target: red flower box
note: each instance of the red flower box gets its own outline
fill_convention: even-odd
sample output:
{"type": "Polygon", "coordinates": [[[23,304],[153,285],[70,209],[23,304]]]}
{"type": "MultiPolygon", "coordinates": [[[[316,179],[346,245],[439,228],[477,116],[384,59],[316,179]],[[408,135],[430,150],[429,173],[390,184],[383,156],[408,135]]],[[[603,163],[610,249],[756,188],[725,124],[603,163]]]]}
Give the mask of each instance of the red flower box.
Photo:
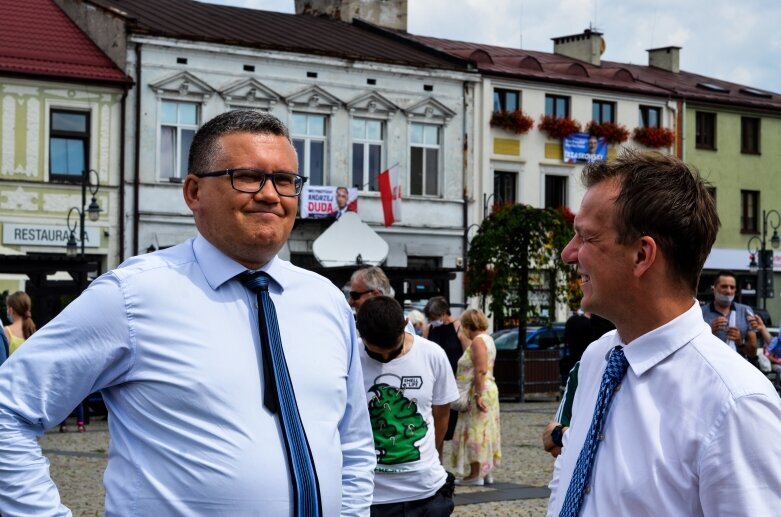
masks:
{"type": "Polygon", "coordinates": [[[651,148],[658,148],[669,147],[675,142],[675,134],[671,129],[660,127],[638,127],[634,129],[633,135],[633,139],[644,146],[651,148]]]}
{"type": "Polygon", "coordinates": [[[495,127],[518,134],[525,134],[533,127],[534,121],[531,117],[523,113],[521,109],[513,111],[497,111],[493,112],[490,121],[491,127],[495,127]]]}
{"type": "Polygon", "coordinates": [[[538,126],[540,130],[546,132],[551,139],[562,139],[573,133],[580,132],[581,130],[581,124],[575,120],[568,117],[555,117],[547,115],[543,115],[540,120],[538,126]]]}
{"type": "Polygon", "coordinates": [[[604,139],[607,144],[620,144],[626,141],[629,137],[629,130],[623,125],[612,122],[597,123],[596,121],[590,121],[586,127],[586,131],[589,135],[604,139]]]}

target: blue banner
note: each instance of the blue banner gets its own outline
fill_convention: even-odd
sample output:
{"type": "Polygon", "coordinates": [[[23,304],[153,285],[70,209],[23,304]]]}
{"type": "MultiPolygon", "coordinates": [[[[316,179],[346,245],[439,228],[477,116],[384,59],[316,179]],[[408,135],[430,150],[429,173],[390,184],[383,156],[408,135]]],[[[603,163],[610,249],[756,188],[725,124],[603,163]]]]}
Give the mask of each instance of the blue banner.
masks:
{"type": "Polygon", "coordinates": [[[569,163],[584,162],[589,163],[598,160],[607,160],[607,145],[603,138],[599,138],[591,136],[586,133],[573,133],[563,139],[564,151],[564,162],[569,163]]]}

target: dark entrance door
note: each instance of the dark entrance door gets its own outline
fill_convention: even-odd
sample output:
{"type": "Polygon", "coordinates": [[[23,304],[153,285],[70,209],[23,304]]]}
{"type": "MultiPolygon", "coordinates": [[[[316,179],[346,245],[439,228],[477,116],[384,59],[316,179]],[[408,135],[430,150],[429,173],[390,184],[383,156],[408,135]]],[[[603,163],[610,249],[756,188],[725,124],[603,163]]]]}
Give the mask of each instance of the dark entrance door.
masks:
{"type": "Polygon", "coordinates": [[[0,272],[5,273],[28,275],[28,279],[25,290],[30,296],[33,301],[32,308],[32,316],[36,324],[40,328],[52,319],[71,301],[76,297],[87,287],[89,274],[100,274],[100,259],[91,256],[77,257],[70,257],[61,255],[41,254],[29,254],[27,255],[0,255],[0,272]],[[58,272],[66,272],[70,274],[72,280],[49,281],[46,277],[58,272]]]}

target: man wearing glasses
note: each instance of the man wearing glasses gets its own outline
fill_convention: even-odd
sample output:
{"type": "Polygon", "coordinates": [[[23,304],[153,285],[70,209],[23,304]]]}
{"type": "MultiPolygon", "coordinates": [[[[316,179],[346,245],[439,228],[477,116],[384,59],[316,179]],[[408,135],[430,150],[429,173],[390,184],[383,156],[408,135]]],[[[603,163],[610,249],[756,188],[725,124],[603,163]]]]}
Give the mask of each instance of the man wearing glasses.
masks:
{"type": "Polygon", "coordinates": [[[272,115],[249,111],[233,111],[216,116],[197,132],[190,148],[189,173],[183,185],[184,200],[194,215],[198,236],[177,246],[126,261],[122,266],[93,281],[90,288],[40,331],[0,371],[0,513],[11,515],[70,515],[60,499],[36,439],[90,393],[101,390],[110,414],[111,445],[105,478],[106,515],[368,515],[375,462],[373,439],[365,402],[357,338],[351,311],[339,290],[326,279],[279,259],[276,255],[290,235],[296,215],[299,194],[306,179],[298,175],[297,158],[286,127],[272,115]]]}
{"type": "MultiPolygon", "coordinates": [[[[357,269],[351,276],[348,304],[354,308],[356,314],[366,300],[379,296],[386,296],[393,297],[394,292],[387,276],[381,268],[376,266],[371,266],[357,269]]],[[[407,318],[404,332],[414,335],[416,335],[415,329],[411,322],[407,318]]]]}

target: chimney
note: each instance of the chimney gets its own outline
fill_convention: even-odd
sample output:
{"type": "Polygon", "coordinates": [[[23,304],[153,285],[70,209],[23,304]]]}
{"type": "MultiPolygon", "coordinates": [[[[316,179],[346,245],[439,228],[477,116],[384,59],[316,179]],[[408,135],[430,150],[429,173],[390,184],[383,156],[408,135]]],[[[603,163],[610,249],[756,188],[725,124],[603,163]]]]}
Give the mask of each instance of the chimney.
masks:
{"type": "Polygon", "coordinates": [[[605,49],[605,43],[601,33],[587,28],[582,34],[553,38],[554,46],[554,54],[561,55],[589,63],[596,66],[600,66],[601,60],[601,55],[605,49]]]}
{"type": "Polygon", "coordinates": [[[296,14],[301,15],[326,16],[350,23],[353,18],[358,18],[386,28],[407,31],[407,0],[295,0],[296,14]]]}
{"type": "Polygon", "coordinates": [[[669,71],[677,74],[680,70],[679,65],[679,60],[681,47],[673,46],[659,48],[647,50],[649,57],[649,66],[669,71]]]}

